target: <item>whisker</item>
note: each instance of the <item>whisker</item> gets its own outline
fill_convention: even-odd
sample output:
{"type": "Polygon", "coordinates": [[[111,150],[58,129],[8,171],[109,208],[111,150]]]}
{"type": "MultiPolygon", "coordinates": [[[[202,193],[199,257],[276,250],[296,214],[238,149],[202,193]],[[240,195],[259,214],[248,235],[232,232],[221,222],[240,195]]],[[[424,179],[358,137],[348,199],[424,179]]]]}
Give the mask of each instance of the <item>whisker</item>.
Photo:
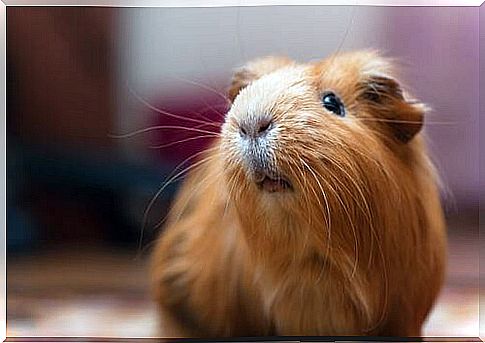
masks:
{"type": "MultiPolygon", "coordinates": [[[[375,241],[377,245],[378,254],[380,258],[382,264],[384,275],[384,302],[383,309],[381,312],[379,320],[371,327],[367,329],[368,332],[372,331],[379,326],[382,321],[383,321],[385,316],[389,293],[388,288],[388,277],[387,273],[386,262],[382,248],[382,246],[377,233],[372,222],[370,213],[368,217],[370,228],[371,234],[373,237],[371,244],[375,241]]],[[[337,163],[333,163],[333,165],[338,167],[340,171],[344,173],[349,181],[353,184],[356,189],[359,196],[362,201],[358,201],[354,198],[359,207],[364,204],[367,211],[365,211],[361,208],[365,213],[370,212],[370,208],[368,203],[364,195],[360,186],[356,184],[352,177],[337,163]]],[[[330,170],[326,170],[332,177],[334,179],[338,180],[339,178],[334,175],[330,170]]]]}
{"type": "Polygon", "coordinates": [[[151,104],[146,100],[129,87],[128,88],[129,90],[135,98],[146,106],[150,109],[158,113],[163,114],[167,116],[182,120],[184,120],[198,123],[215,124],[210,122],[206,122],[198,119],[188,117],[184,117],[176,114],[171,113],[162,109],[158,108],[151,104]]]}
{"type": "MultiPolygon", "coordinates": [[[[342,189],[349,197],[353,199],[354,202],[367,219],[369,226],[371,230],[375,230],[374,228],[372,219],[370,214],[371,210],[359,186],[347,172],[338,163],[334,162],[332,165],[336,167],[345,175],[347,179],[346,181],[354,185],[360,195],[361,201],[355,197],[353,192],[347,187],[346,183],[341,180],[328,168],[326,171],[334,181],[338,183],[342,189]],[[364,203],[366,208],[364,209],[361,204],[364,203]]],[[[370,269],[371,254],[369,254],[369,260],[368,265],[370,269]]],[[[371,239],[371,247],[370,251],[372,251],[373,239],[371,239]]]]}
{"type": "MultiPolygon", "coordinates": [[[[315,180],[319,186],[321,193],[322,191],[322,196],[324,197],[326,210],[327,210],[327,220],[328,220],[327,224],[330,228],[331,224],[331,220],[330,209],[328,203],[328,199],[327,201],[326,195],[321,184],[312,168],[302,159],[301,162],[303,163],[313,176],[315,180]]],[[[321,205],[321,204],[319,200],[319,197],[317,197],[317,200],[319,201],[320,207],[321,205]]]]}
{"type": "MultiPolygon", "coordinates": [[[[214,120],[212,119],[211,119],[204,115],[205,114],[210,110],[214,113],[216,113],[220,119],[224,119],[225,117],[225,113],[220,113],[222,112],[216,109],[222,106],[223,105],[227,110],[227,105],[223,104],[213,105],[209,105],[206,103],[204,103],[208,106],[205,106],[201,109],[197,111],[191,111],[191,114],[193,114],[197,116],[210,122],[214,120]]],[[[220,123],[216,122],[215,124],[217,125],[220,123]]]]}
{"type": "Polygon", "coordinates": [[[187,79],[177,76],[171,76],[174,78],[187,83],[195,85],[212,92],[217,95],[221,97],[223,99],[229,104],[230,104],[230,100],[229,99],[226,95],[219,91],[209,86],[196,81],[191,80],[187,79]]]}
{"type": "Polygon", "coordinates": [[[136,255],[135,260],[139,258],[139,256],[143,255],[147,250],[154,246],[157,242],[157,240],[152,240],[154,241],[149,242],[145,245],[143,246],[138,248],[137,257],[136,255]]]}
{"type": "MultiPolygon", "coordinates": [[[[217,157],[217,155],[213,156],[209,156],[200,161],[197,162],[192,165],[189,166],[176,175],[172,177],[172,178],[168,180],[166,185],[164,185],[164,188],[173,183],[184,177],[186,173],[197,167],[200,167],[201,165],[213,160],[213,159],[217,157]]],[[[154,226],[155,229],[159,227],[163,222],[166,219],[164,218],[156,224],[154,226]]],[[[160,193],[163,191],[161,188],[160,193]]]]}
{"type": "MultiPolygon", "coordinates": [[[[328,257],[330,253],[331,247],[331,218],[329,204],[327,196],[316,174],[310,166],[303,160],[301,160],[303,163],[313,176],[319,187],[321,193],[324,199],[327,213],[327,232],[328,232],[327,236],[328,242],[326,248],[325,256],[328,257]]],[[[323,275],[324,269],[323,267],[316,281],[318,283],[323,275]]],[[[317,199],[319,198],[317,195],[317,199]]]]}
{"type": "Polygon", "coordinates": [[[427,121],[426,120],[423,122],[419,121],[399,120],[395,119],[377,118],[353,118],[356,120],[363,121],[384,122],[394,123],[413,124],[423,124],[421,123],[427,124],[448,125],[456,125],[459,123],[455,122],[447,122],[427,121]]]}
{"type": "MultiPolygon", "coordinates": [[[[303,202],[306,209],[305,213],[311,213],[310,197],[306,195],[306,191],[302,193],[303,202]]],[[[309,240],[309,236],[310,230],[304,230],[304,237],[302,247],[302,252],[306,250],[309,240]]],[[[308,189],[307,185],[308,181],[306,177],[303,177],[303,184],[297,179],[297,184],[303,189],[308,189]]],[[[299,164],[295,164],[296,169],[298,169],[299,175],[304,175],[304,171],[299,164]]],[[[311,214],[308,218],[308,225],[312,227],[314,218],[311,214]]],[[[293,175],[297,175],[294,172],[293,168],[289,165],[290,173],[293,175]]],[[[320,204],[320,201],[314,190],[310,187],[315,195],[315,196],[320,204]]],[[[301,157],[298,158],[301,160],[301,157]]]]}
{"type": "Polygon", "coordinates": [[[154,126],[137,130],[135,131],[124,134],[117,135],[115,134],[109,134],[108,136],[111,138],[129,138],[135,136],[139,134],[145,133],[153,131],[166,129],[183,130],[191,131],[201,133],[210,134],[214,136],[214,137],[218,137],[221,136],[217,133],[209,131],[196,128],[186,127],[182,126],[170,125],[165,126],[161,125],[156,125],[158,126],[154,126]]]}
{"type": "Polygon", "coordinates": [[[215,150],[217,149],[213,148],[194,154],[187,158],[176,166],[173,171],[166,179],[162,184],[162,186],[154,195],[147,206],[145,210],[143,215],[142,226],[139,239],[138,246],[138,252],[142,248],[144,232],[148,222],[148,216],[151,209],[162,193],[171,183],[175,182],[177,178],[201,164],[207,162],[205,158],[185,168],[181,171],[175,174],[174,175],[175,171],[179,168],[185,163],[208,151],[215,150]]]}
{"type": "Polygon", "coordinates": [[[168,143],[166,144],[151,146],[149,146],[149,148],[154,149],[159,149],[168,147],[183,143],[190,141],[207,138],[212,138],[215,136],[211,135],[201,135],[203,136],[199,136],[191,137],[187,138],[173,142],[168,143]]]}
{"type": "Polygon", "coordinates": [[[350,29],[354,22],[355,16],[355,8],[353,7],[352,6],[350,18],[346,27],[345,31],[339,44],[335,52],[330,56],[330,60],[329,65],[325,70],[322,77],[325,78],[330,70],[332,70],[332,67],[337,59],[341,53],[341,50],[345,42],[350,31],[350,29]]]}
{"type": "Polygon", "coordinates": [[[328,181],[324,180],[328,187],[332,189],[332,192],[337,200],[338,201],[345,212],[348,220],[351,227],[354,240],[354,249],[355,253],[354,264],[350,277],[352,279],[355,275],[357,268],[359,259],[358,240],[355,225],[347,208],[341,197],[337,191],[328,181]]]}
{"type": "Polygon", "coordinates": [[[221,113],[215,109],[221,107],[219,106],[224,106],[224,109],[228,109],[230,104],[229,104],[226,102],[222,104],[220,103],[216,105],[217,104],[208,104],[203,98],[202,100],[206,106],[205,107],[204,109],[206,113],[209,110],[211,110],[219,115],[220,118],[223,119],[225,118],[225,114],[223,113],[221,113]]]}
{"type": "Polygon", "coordinates": [[[227,184],[230,184],[231,186],[227,191],[227,197],[226,202],[224,207],[223,218],[224,218],[227,212],[228,206],[229,208],[229,203],[233,194],[232,194],[234,190],[236,182],[235,184],[234,180],[236,176],[234,175],[233,174],[227,182],[227,184]]]}
{"type": "MultiPolygon", "coordinates": [[[[204,190],[206,189],[214,183],[219,180],[219,176],[223,175],[222,174],[221,172],[217,173],[218,174],[214,176],[210,171],[203,179],[199,181],[197,186],[193,189],[192,190],[190,196],[186,198],[184,203],[183,204],[180,209],[177,217],[174,222],[178,222],[180,220],[180,216],[182,215],[186,208],[189,203],[193,198],[200,190],[204,190]],[[204,189],[200,187],[205,186],[204,189]]],[[[163,224],[164,219],[160,220],[154,227],[158,227],[163,224]]],[[[215,156],[210,156],[213,157],[215,156]]]]}

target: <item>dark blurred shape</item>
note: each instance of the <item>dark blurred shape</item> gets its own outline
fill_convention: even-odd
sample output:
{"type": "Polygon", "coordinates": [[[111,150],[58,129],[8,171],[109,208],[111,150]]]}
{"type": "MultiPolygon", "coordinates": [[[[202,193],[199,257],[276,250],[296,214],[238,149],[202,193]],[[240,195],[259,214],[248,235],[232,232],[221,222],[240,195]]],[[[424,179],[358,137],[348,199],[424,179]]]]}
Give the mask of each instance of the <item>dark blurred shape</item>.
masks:
{"type": "Polygon", "coordinates": [[[108,134],[113,131],[115,119],[112,62],[115,9],[88,7],[9,7],[7,11],[8,127],[8,253],[18,252],[35,247],[63,244],[90,244],[102,241],[133,244],[137,241],[140,222],[130,221],[127,200],[139,192],[149,193],[159,184],[157,170],[148,170],[129,164],[116,153],[113,140],[108,134]]]}
{"type": "MultiPolygon", "coordinates": [[[[206,148],[219,129],[227,103],[224,95],[213,89],[202,89],[186,97],[161,95],[156,98],[162,111],[169,111],[171,115],[154,111],[150,125],[172,126],[171,129],[148,132],[150,144],[168,146],[155,150],[148,150],[151,161],[146,163],[131,160],[121,152],[118,143],[110,134],[117,133],[119,121],[116,103],[116,44],[118,9],[90,7],[9,7],[7,11],[8,34],[7,39],[8,155],[8,253],[24,252],[37,248],[64,245],[121,244],[136,248],[140,239],[143,247],[152,240],[159,227],[155,225],[164,218],[178,184],[174,182],[159,195],[145,218],[145,211],[150,201],[178,163],[206,148]]],[[[143,114],[129,112],[130,117],[143,114]]],[[[180,168],[187,167],[192,161],[188,161],[180,168]]]]}
{"type": "Polygon", "coordinates": [[[110,147],[113,143],[106,134],[112,127],[114,110],[113,99],[112,75],[110,67],[112,44],[114,9],[108,8],[84,7],[7,7],[7,42],[9,82],[8,94],[10,130],[24,140],[53,144],[83,146],[97,149],[101,147],[110,147]]]}

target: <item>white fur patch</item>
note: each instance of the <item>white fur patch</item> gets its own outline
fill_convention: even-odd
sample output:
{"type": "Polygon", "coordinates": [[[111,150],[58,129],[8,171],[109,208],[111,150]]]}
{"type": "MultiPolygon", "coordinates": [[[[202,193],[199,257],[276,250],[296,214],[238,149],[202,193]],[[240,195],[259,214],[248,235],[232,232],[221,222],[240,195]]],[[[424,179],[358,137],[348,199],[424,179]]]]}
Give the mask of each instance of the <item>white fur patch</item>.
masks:
{"type": "Polygon", "coordinates": [[[277,103],[282,99],[300,98],[306,96],[311,92],[310,85],[305,82],[307,78],[306,73],[307,68],[303,66],[290,66],[278,70],[269,74],[263,76],[243,89],[236,98],[229,114],[238,119],[256,120],[261,116],[265,116],[270,115],[277,103]]]}

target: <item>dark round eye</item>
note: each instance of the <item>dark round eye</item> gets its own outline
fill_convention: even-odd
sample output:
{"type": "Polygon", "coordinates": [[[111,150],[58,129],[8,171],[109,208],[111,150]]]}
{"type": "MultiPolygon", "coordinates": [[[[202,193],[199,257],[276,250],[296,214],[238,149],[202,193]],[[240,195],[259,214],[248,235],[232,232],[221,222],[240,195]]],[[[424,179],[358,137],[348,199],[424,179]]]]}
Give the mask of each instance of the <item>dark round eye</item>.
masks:
{"type": "Polygon", "coordinates": [[[338,96],[331,92],[330,92],[323,95],[322,100],[323,106],[328,110],[339,116],[345,116],[345,110],[344,106],[342,102],[338,96]]]}

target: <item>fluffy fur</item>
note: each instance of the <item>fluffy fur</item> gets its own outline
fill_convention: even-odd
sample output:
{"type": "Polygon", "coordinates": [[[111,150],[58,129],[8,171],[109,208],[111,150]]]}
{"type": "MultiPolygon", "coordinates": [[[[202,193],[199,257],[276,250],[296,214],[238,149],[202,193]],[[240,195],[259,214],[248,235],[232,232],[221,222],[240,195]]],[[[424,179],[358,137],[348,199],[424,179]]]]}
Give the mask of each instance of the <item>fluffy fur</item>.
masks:
{"type": "Polygon", "coordinates": [[[233,103],[226,117],[220,136],[189,175],[174,204],[166,227],[154,251],[152,275],[156,299],[161,311],[164,336],[195,336],[199,337],[289,335],[349,335],[418,336],[442,284],[445,265],[445,229],[436,176],[421,134],[425,106],[404,94],[389,61],[374,52],[361,51],[335,55],[316,63],[298,64],[285,58],[269,57],[253,61],[235,73],[229,94],[233,103]],[[283,175],[291,182],[293,190],[269,193],[256,186],[253,166],[248,158],[252,153],[265,162],[265,169],[276,175],[283,175]],[[241,138],[240,125],[259,121],[263,116],[272,123],[271,129],[257,148],[249,147],[241,138]],[[347,114],[342,118],[322,107],[321,95],[330,90],[339,95],[345,105],[347,114]]]}

